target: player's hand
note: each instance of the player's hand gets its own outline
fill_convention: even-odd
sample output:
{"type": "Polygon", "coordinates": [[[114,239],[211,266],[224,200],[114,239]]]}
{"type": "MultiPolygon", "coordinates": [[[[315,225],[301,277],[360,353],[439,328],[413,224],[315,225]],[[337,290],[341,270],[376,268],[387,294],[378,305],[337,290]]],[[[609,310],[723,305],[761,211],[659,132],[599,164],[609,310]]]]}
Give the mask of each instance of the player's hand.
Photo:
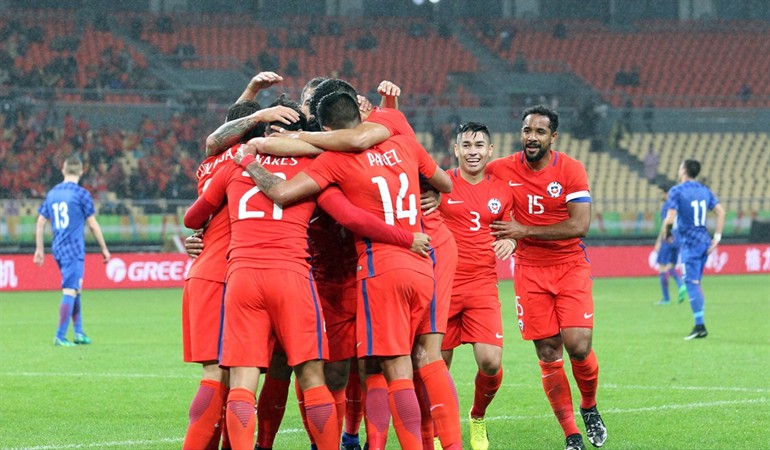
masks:
{"type": "Polygon", "coordinates": [[[299,139],[300,131],[291,131],[277,125],[271,125],[270,128],[273,133],[280,134],[280,137],[284,137],[288,138],[299,139]]]}
{"type": "Polygon", "coordinates": [[[512,256],[515,251],[517,247],[517,241],[510,239],[504,239],[500,240],[496,240],[491,244],[494,250],[497,257],[502,260],[505,260],[512,256]]]}
{"type": "Polygon", "coordinates": [[[412,245],[410,248],[410,250],[424,257],[428,257],[429,256],[428,252],[430,251],[430,245],[429,243],[431,238],[426,234],[419,232],[413,232],[414,239],[412,245]]]}
{"type": "Polygon", "coordinates": [[[660,240],[656,240],[656,242],[653,249],[656,253],[659,252],[662,244],[661,244],[660,240]]]}
{"type": "Polygon", "coordinates": [[[44,261],[44,255],[43,250],[35,250],[33,258],[33,262],[38,266],[42,266],[44,261]]]}
{"type": "Polygon", "coordinates": [[[199,233],[195,233],[185,238],[185,249],[189,257],[194,259],[198,257],[202,252],[204,247],[203,241],[199,233]]]}
{"type": "Polygon", "coordinates": [[[278,105],[270,108],[263,109],[254,113],[253,117],[257,118],[260,122],[270,123],[271,122],[280,122],[289,125],[299,121],[300,117],[299,113],[293,109],[282,105],[278,105]]]}
{"type": "Polygon", "coordinates": [[[711,254],[717,247],[719,243],[719,241],[713,239],[707,250],[707,254],[711,254]]]}
{"type": "Polygon", "coordinates": [[[366,120],[373,109],[373,106],[369,100],[365,97],[361,95],[357,95],[357,101],[362,120],[366,120]]]}
{"type": "Polygon", "coordinates": [[[256,155],[257,151],[257,147],[249,142],[245,144],[240,145],[234,156],[234,162],[239,165],[245,156],[249,154],[256,155]]]}
{"type": "Polygon", "coordinates": [[[282,77],[274,72],[269,71],[265,71],[259,73],[252,78],[249,83],[248,88],[253,92],[257,92],[261,90],[283,81],[283,77],[282,77]]]}
{"type": "Polygon", "coordinates": [[[111,259],[111,255],[108,249],[104,248],[103,250],[102,248],[103,262],[106,264],[111,259]]]}
{"type": "Polygon", "coordinates": [[[400,96],[401,91],[399,86],[388,80],[383,80],[380,84],[377,89],[378,94],[382,96],[388,96],[395,97],[400,96]]]}
{"type": "Polygon", "coordinates": [[[421,193],[421,210],[423,211],[423,215],[428,215],[432,213],[437,210],[440,204],[440,193],[430,190],[421,193]]]}
{"type": "Polygon", "coordinates": [[[528,228],[512,219],[510,222],[495,221],[489,226],[494,231],[490,234],[498,239],[519,239],[527,237],[528,231],[527,233],[528,228]]]}

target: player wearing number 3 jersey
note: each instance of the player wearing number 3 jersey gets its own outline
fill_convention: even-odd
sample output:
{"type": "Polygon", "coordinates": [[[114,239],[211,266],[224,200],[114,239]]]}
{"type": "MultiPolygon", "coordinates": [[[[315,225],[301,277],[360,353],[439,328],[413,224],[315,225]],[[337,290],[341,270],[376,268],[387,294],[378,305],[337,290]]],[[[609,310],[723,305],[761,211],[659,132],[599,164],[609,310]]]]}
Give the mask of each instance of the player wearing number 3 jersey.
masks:
{"type": "Polygon", "coordinates": [[[581,410],[589,441],[598,448],[606,441],[607,431],[596,408],[596,391],[598,383],[598,363],[591,346],[594,315],[590,267],[581,238],[588,232],[591,214],[591,201],[586,171],[580,162],[550,147],[557,137],[558,114],[543,105],[526,109],[522,115],[521,142],[524,149],[510,156],[489,162],[487,172],[509,183],[514,197],[514,219],[510,223],[496,222],[491,225],[497,237],[517,239],[519,245],[515,258],[514,284],[516,293],[519,324],[524,339],[533,340],[540,363],[544,390],[565,434],[567,449],[583,449],[582,438],[575,422],[570,388],[564,368],[563,349],[569,354],[573,374],[581,394],[581,410]]]}

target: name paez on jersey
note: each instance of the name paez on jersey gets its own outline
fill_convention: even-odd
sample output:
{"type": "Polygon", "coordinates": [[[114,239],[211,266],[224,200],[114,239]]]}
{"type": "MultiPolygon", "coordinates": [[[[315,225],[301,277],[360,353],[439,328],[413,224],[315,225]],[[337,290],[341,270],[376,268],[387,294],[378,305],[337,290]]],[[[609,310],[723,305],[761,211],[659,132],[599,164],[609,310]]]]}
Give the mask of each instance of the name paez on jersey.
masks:
{"type": "Polygon", "coordinates": [[[402,162],[402,161],[398,156],[395,149],[391,149],[382,153],[369,152],[367,155],[369,164],[373,167],[378,166],[388,166],[392,167],[402,162]]]}

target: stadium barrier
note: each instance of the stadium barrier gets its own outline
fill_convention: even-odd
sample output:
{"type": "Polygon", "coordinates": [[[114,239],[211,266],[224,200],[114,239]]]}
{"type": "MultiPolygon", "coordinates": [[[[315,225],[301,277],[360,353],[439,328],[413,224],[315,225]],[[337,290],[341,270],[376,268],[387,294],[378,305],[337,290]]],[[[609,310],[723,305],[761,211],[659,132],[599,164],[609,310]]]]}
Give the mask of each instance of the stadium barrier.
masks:
{"type": "MultiPolygon", "coordinates": [[[[106,265],[99,254],[86,254],[85,278],[83,284],[85,289],[180,288],[193,260],[180,253],[116,253],[106,265]]],[[[656,274],[655,265],[656,255],[651,246],[597,246],[587,248],[587,256],[591,262],[593,277],[651,276],[656,274]]],[[[42,267],[35,266],[31,255],[0,255],[0,292],[17,291],[56,290],[60,288],[61,278],[54,258],[48,253],[42,267]]],[[[746,274],[759,273],[770,274],[770,243],[749,245],[721,245],[708,259],[705,270],[707,274],[746,274]]],[[[498,261],[497,271],[500,279],[511,279],[513,270],[511,261],[498,261]]]]}

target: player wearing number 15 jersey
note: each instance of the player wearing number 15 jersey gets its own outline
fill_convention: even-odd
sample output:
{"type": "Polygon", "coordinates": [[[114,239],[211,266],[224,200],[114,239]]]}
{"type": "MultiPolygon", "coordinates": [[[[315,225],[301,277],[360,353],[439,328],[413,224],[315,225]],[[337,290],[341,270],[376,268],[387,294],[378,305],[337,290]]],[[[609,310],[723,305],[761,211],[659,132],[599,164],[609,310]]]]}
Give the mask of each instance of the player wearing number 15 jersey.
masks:
{"type": "Polygon", "coordinates": [[[563,349],[569,354],[573,374],[581,394],[580,406],[589,441],[598,448],[606,441],[607,431],[596,408],[596,391],[598,383],[598,363],[591,346],[594,313],[590,267],[581,238],[588,232],[591,214],[591,199],[586,171],[580,162],[550,147],[557,138],[559,114],[544,106],[535,106],[523,111],[520,137],[523,150],[512,155],[488,163],[487,172],[507,182],[514,197],[514,220],[506,223],[496,222],[491,225],[498,237],[516,239],[519,246],[515,258],[514,283],[517,299],[517,311],[523,339],[533,340],[540,363],[544,390],[566,437],[566,448],[583,448],[582,436],[575,422],[570,388],[563,365],[563,349]]]}

